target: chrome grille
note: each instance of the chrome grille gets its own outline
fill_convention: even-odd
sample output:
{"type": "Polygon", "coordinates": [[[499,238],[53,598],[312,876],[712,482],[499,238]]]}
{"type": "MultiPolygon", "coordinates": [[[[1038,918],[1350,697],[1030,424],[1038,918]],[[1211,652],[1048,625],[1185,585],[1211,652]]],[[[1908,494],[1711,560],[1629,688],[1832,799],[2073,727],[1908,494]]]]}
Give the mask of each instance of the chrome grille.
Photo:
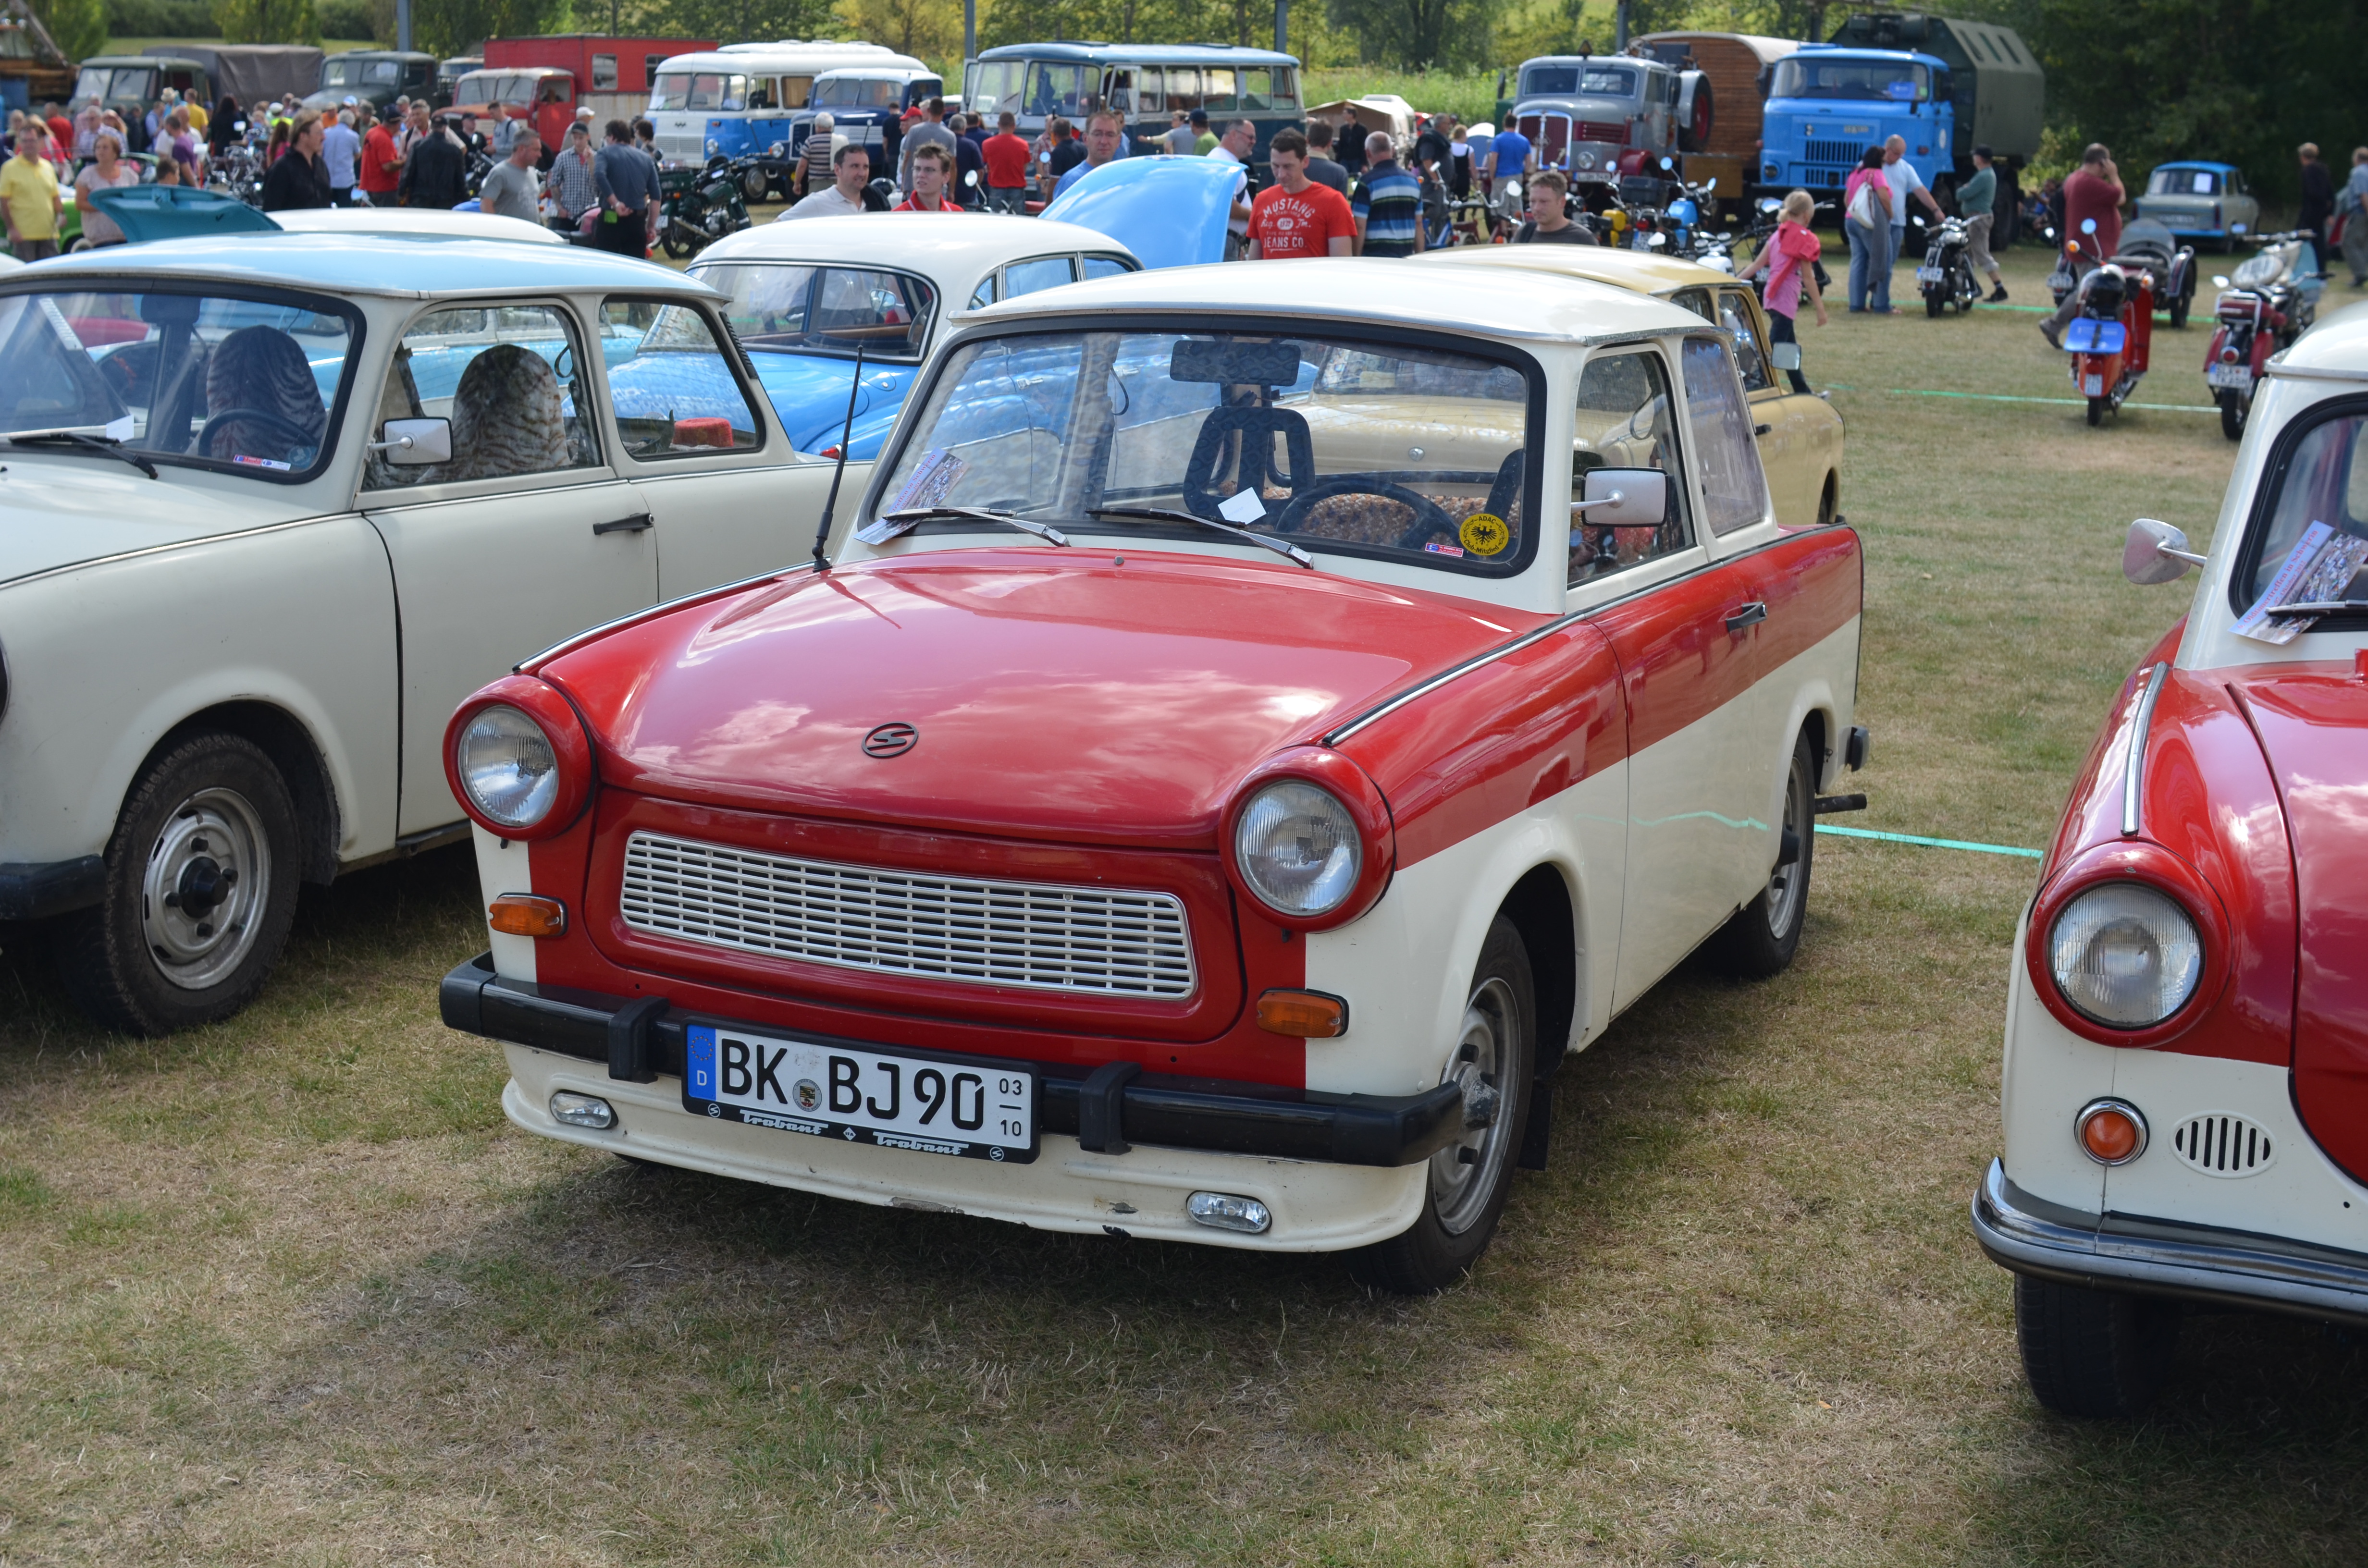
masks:
{"type": "Polygon", "coordinates": [[[2173,1131],[2172,1145],[2180,1159],[2192,1168],[2217,1176],[2246,1176],[2266,1168],[2273,1158],[2272,1143],[2266,1131],[2247,1118],[2232,1113],[2208,1113],[2188,1119],[2173,1131]]]}
{"type": "Polygon", "coordinates": [[[625,922],[637,931],[777,957],[869,971],[1101,995],[1180,1000],[1195,992],[1196,980],[1185,909],[1173,894],[948,877],[810,860],[636,831],[628,841],[620,899],[625,922]]]}
{"type": "Polygon", "coordinates": [[[1868,143],[1861,142],[1808,137],[1804,139],[1804,158],[1811,164],[1830,164],[1851,166],[1859,163],[1868,143]]]}

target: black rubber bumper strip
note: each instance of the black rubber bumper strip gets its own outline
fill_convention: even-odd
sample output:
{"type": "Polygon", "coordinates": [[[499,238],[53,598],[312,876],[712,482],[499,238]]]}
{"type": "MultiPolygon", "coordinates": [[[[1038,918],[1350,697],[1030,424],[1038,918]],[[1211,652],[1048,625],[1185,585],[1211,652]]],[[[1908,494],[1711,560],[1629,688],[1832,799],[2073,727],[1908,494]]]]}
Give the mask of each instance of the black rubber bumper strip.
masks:
{"type": "MultiPolygon", "coordinates": [[[[1423,1161],[1456,1141],[1463,1130],[1462,1092],[1452,1083],[1409,1096],[1329,1094],[1232,1081],[1141,1073],[1113,1085],[1118,1074],[1074,1075],[1071,1064],[1040,1064],[1040,1127],[1046,1132],[1080,1135],[1088,1083],[1094,1083],[1094,1140],[1110,1153],[1142,1144],[1368,1166],[1399,1166],[1423,1161]],[[1116,1126],[1104,1110],[1115,1102],[1116,1126]]],[[[769,1026],[670,1011],[656,997],[626,998],[499,978],[487,953],[454,968],[440,983],[442,1021],[456,1030],[607,1065],[612,1076],[638,1081],[683,1072],[687,1028],[699,1021],[777,1034],[769,1026]]],[[[799,1039],[876,1051],[876,1043],[800,1032],[799,1039]]]]}

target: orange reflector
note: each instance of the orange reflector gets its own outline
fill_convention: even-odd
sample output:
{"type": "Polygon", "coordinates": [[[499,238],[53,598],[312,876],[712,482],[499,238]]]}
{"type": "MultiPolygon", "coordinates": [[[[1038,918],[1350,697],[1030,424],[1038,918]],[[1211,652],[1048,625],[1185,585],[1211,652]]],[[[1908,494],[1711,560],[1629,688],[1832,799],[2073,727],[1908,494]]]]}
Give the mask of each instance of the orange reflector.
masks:
{"type": "Polygon", "coordinates": [[[1263,992],[1257,1002],[1258,1026],[1271,1033],[1305,1039],[1337,1038],[1346,1034],[1349,1019],[1349,1006],[1343,998],[1326,994],[1305,991],[1275,989],[1263,992]]]}
{"type": "Polygon", "coordinates": [[[495,897],[488,905],[488,925],[496,933],[540,938],[560,937],[566,928],[565,906],[556,899],[535,895],[509,893],[495,897]]]}
{"type": "Polygon", "coordinates": [[[2092,1157],[2104,1164],[2118,1164],[2130,1158],[2138,1149],[2140,1135],[2137,1124],[2127,1112],[2117,1107],[2108,1106],[2095,1111],[2085,1118],[2079,1129],[2083,1147],[2092,1157]]]}

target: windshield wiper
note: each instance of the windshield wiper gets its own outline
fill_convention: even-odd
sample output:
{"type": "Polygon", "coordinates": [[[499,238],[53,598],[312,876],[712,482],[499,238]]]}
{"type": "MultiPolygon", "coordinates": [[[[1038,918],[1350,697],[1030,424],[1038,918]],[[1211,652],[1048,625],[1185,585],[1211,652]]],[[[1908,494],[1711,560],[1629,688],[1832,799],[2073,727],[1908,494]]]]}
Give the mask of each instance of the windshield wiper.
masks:
{"type": "Polygon", "coordinates": [[[60,429],[10,434],[6,437],[11,444],[27,446],[63,445],[71,449],[88,450],[110,457],[138,468],[153,480],[159,477],[156,466],[151,461],[121,449],[120,442],[111,437],[94,437],[80,431],[60,429]]]}
{"type": "Polygon", "coordinates": [[[1056,529],[1006,512],[976,507],[942,506],[933,506],[889,512],[881,515],[879,521],[911,525],[935,519],[963,519],[998,523],[1038,536],[1055,545],[1066,547],[1071,543],[1066,536],[1056,529]]]}
{"type": "Polygon", "coordinates": [[[1088,515],[1177,523],[1208,528],[1222,532],[1283,555],[1305,568],[1315,569],[1315,563],[1313,557],[1302,549],[1277,539],[1260,535],[1249,529],[1176,509],[1138,507],[1097,507],[1088,509],[1088,515]]]}
{"type": "Polygon", "coordinates": [[[2300,601],[2273,607],[2261,613],[2273,616],[2293,615],[2323,615],[2368,610],[2368,600],[2359,599],[2300,601]]]}

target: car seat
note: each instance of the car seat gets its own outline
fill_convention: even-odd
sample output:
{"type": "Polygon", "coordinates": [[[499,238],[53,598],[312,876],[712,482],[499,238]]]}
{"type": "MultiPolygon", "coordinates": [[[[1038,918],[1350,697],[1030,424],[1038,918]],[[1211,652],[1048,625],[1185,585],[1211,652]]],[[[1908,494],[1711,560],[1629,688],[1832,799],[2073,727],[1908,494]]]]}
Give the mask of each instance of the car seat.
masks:
{"type": "Polygon", "coordinates": [[[575,466],[558,378],[548,360],[515,344],[498,344],[476,356],[462,373],[450,405],[452,460],[438,466],[433,478],[444,482],[495,478],[551,472],[575,466]]]}
{"type": "Polygon", "coordinates": [[[205,383],[207,417],[200,455],[218,460],[250,460],[304,468],[317,457],[327,422],[319,387],[304,353],[292,337],[279,328],[257,325],[239,329],[220,341],[206,358],[205,383]]]}

